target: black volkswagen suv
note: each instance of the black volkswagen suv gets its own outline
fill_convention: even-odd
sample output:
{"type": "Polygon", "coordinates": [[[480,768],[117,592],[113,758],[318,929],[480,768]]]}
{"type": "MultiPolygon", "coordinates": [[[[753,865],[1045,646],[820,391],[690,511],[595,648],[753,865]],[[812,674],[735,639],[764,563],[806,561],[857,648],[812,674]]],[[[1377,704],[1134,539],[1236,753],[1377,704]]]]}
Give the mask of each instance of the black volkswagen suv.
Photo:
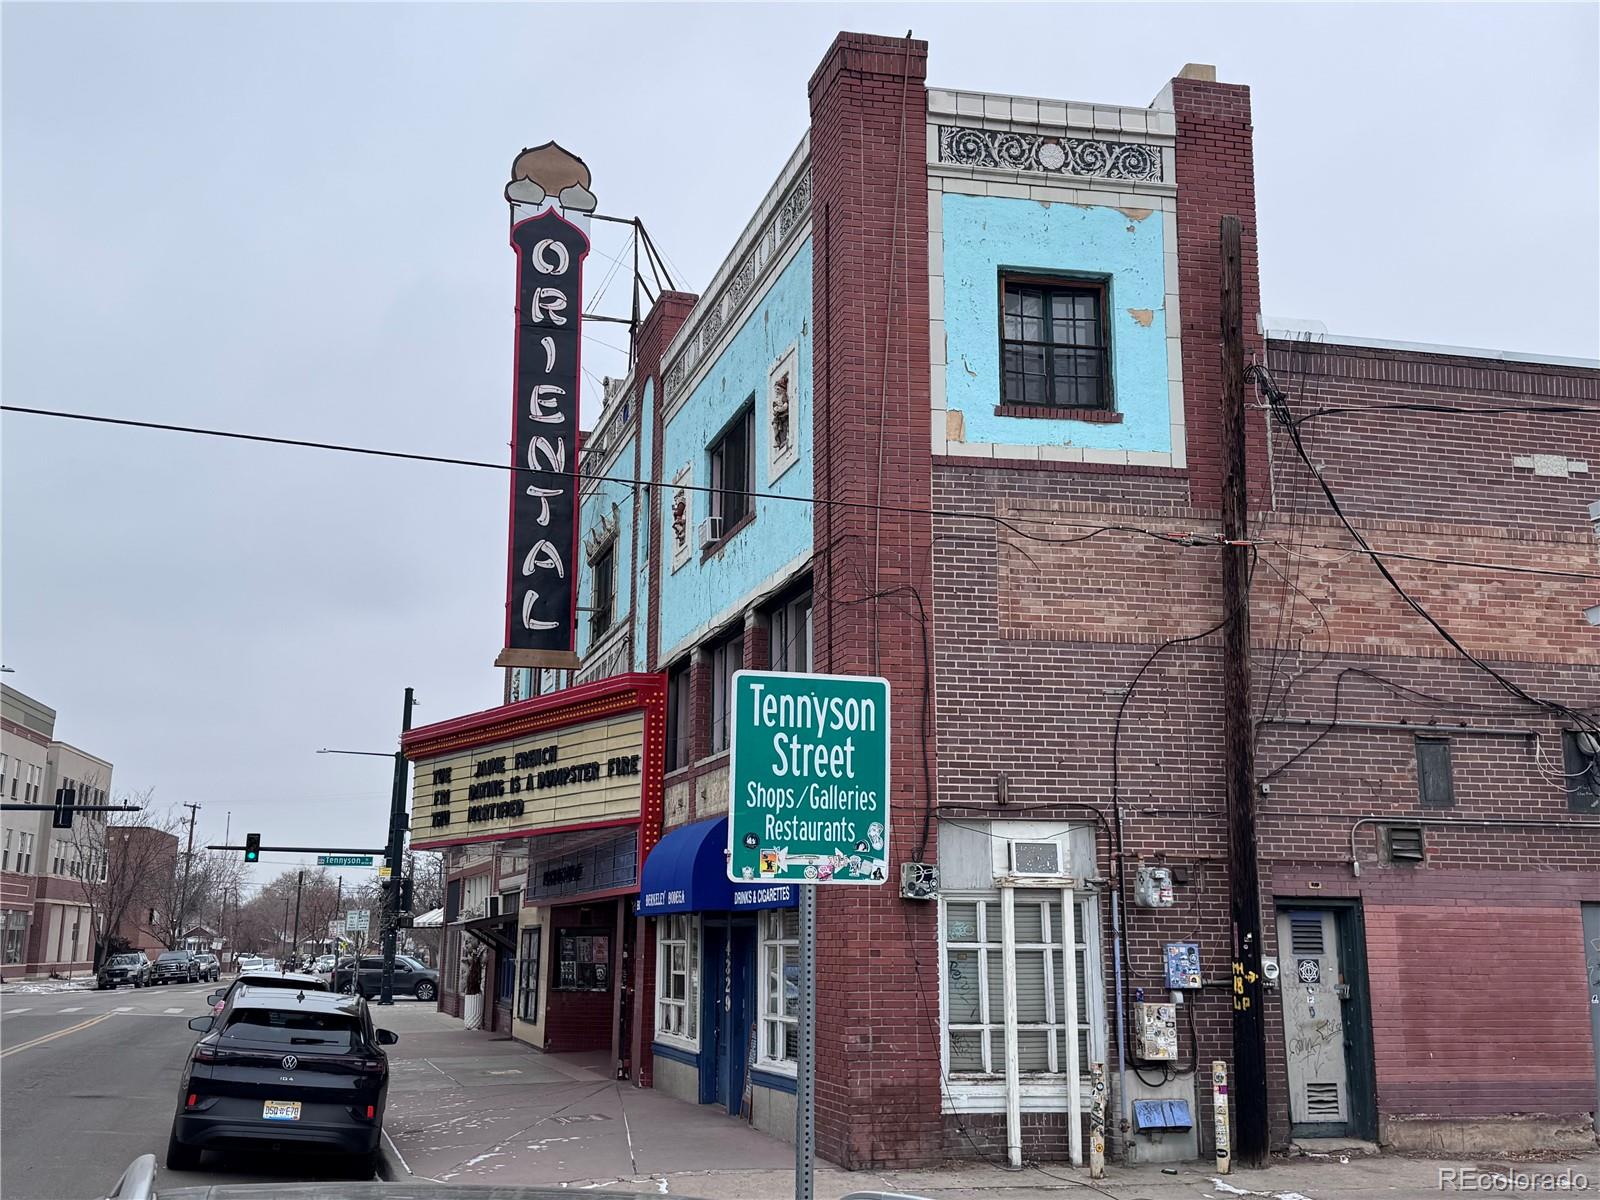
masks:
{"type": "Polygon", "coordinates": [[[389,1072],[385,1047],[399,1040],[393,1032],[373,1028],[365,1000],[331,993],[243,987],[237,990],[219,1018],[196,1017],[189,1027],[206,1034],[193,1048],[181,1082],[177,1108],[166,1153],[166,1167],[175,1170],[196,1170],[203,1149],[292,1149],[347,1154],[373,1164],[381,1135],[389,1072]]]}

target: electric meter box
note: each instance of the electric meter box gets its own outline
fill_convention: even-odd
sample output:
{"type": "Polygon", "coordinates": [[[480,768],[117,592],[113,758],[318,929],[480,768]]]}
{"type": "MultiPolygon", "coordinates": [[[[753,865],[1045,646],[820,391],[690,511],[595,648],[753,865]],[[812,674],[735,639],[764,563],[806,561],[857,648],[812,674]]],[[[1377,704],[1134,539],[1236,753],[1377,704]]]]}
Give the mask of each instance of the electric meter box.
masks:
{"type": "Polygon", "coordinates": [[[1165,867],[1140,866],[1136,871],[1134,895],[1134,903],[1140,907],[1161,908],[1173,907],[1174,902],[1173,882],[1171,870],[1165,867]]]}
{"type": "Polygon", "coordinates": [[[1134,1007],[1134,1026],[1137,1057],[1145,1061],[1176,1061],[1178,1057],[1176,1006],[1170,1003],[1137,1003],[1134,1007]]]}
{"type": "Polygon", "coordinates": [[[1165,972],[1167,989],[1173,991],[1198,989],[1202,987],[1202,979],[1198,944],[1190,942],[1174,942],[1165,944],[1165,972]]]}

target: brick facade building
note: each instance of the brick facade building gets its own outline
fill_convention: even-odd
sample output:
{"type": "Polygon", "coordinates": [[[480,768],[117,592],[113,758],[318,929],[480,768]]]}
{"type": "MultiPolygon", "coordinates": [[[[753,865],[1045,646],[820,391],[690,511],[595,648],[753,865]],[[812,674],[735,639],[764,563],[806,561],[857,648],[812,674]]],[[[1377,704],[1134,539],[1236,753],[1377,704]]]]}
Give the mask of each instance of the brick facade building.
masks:
{"type": "MultiPolygon", "coordinates": [[[[1600,971],[1600,748],[1586,736],[1600,682],[1600,634],[1584,618],[1597,570],[1589,465],[1600,457],[1600,373],[1594,365],[1276,333],[1260,321],[1249,91],[1189,66],[1142,109],[928,88],[925,43],[842,33],[809,81],[810,128],[702,296],[664,293],[638,331],[632,374],[612,391],[585,449],[580,576],[580,681],[665,676],[659,848],[641,840],[641,907],[612,934],[631,956],[608,1018],[629,1078],[793,1135],[794,909],[710,888],[728,795],[730,675],[740,667],[886,676],[894,693],[892,861],[937,865],[940,897],[904,900],[895,887],[825,890],[819,905],[818,1137],[821,1154],[848,1167],[923,1165],[946,1157],[1081,1159],[1092,1063],[1108,1072],[1111,1152],[1146,1162],[1210,1153],[1210,1064],[1230,1060],[1234,1005],[1222,729],[1220,218],[1241,219],[1247,358],[1286,402],[1300,445],[1252,387],[1247,426],[1258,848],[1265,952],[1281,973],[1242,992],[1266,1012],[1270,1142],[1337,1133],[1409,1148],[1451,1147],[1473,1129],[1503,1147],[1590,1144],[1598,1096],[1589,976],[1600,971]],[[1197,946],[1198,980],[1144,1038],[1141,1002],[1169,1002],[1168,944],[1197,946]],[[677,900],[651,898],[651,871],[685,873],[677,900]],[[1424,610],[1479,659],[1467,661],[1421,614],[1424,610]]],[[[517,992],[558,982],[548,955],[517,992]]],[[[512,694],[540,695],[552,681],[520,676],[512,694]]]]}

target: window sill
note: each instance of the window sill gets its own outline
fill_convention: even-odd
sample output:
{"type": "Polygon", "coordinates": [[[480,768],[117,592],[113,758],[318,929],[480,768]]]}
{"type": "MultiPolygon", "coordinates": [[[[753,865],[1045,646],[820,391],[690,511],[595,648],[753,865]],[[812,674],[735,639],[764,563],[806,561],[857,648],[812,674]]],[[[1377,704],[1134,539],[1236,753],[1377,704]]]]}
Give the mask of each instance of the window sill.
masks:
{"type": "Polygon", "coordinates": [[[702,565],[719,554],[740,532],[755,520],[755,511],[754,506],[718,539],[703,550],[700,561],[702,565]]]}
{"type": "Polygon", "coordinates": [[[797,1094],[797,1073],[791,1069],[786,1071],[776,1069],[772,1066],[764,1067],[758,1063],[751,1069],[751,1081],[754,1086],[791,1094],[797,1094]]]}
{"type": "Polygon", "coordinates": [[[770,1060],[758,1059],[752,1066],[753,1072],[787,1080],[797,1080],[797,1064],[792,1062],[778,1062],[770,1060]]]}
{"type": "Polygon", "coordinates": [[[1110,409],[1054,407],[1045,405],[1029,405],[999,404],[993,409],[996,416],[1030,419],[1071,420],[1093,423],[1110,424],[1123,423],[1123,413],[1110,409]]]}
{"type": "Polygon", "coordinates": [[[663,1046],[692,1055],[698,1055],[700,1049],[698,1041],[679,1037],[674,1035],[657,1032],[653,1039],[655,1046],[663,1046]]]}

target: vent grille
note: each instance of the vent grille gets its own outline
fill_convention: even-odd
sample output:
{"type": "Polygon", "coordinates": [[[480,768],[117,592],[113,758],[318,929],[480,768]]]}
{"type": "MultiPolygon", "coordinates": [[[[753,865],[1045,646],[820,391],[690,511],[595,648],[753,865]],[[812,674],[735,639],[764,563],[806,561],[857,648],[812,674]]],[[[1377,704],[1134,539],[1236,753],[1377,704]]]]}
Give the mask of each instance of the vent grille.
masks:
{"type": "Polygon", "coordinates": [[[1036,842],[1014,841],[1010,843],[1013,873],[1024,875],[1062,875],[1060,846],[1054,842],[1036,842]]]}
{"type": "Polygon", "coordinates": [[[1314,1118],[1322,1117],[1337,1119],[1340,1115],[1339,1083],[1305,1083],[1305,1097],[1307,1116],[1314,1118]]]}
{"type": "Polygon", "coordinates": [[[1390,826],[1387,831],[1388,855],[1390,861],[1396,863],[1418,863],[1423,861],[1425,852],[1422,826],[1390,826]]]}
{"type": "Polygon", "coordinates": [[[1291,947],[1293,955],[1297,957],[1314,957],[1322,955],[1325,950],[1322,915],[1318,912],[1307,914],[1291,914],[1290,919],[1291,947]]]}

